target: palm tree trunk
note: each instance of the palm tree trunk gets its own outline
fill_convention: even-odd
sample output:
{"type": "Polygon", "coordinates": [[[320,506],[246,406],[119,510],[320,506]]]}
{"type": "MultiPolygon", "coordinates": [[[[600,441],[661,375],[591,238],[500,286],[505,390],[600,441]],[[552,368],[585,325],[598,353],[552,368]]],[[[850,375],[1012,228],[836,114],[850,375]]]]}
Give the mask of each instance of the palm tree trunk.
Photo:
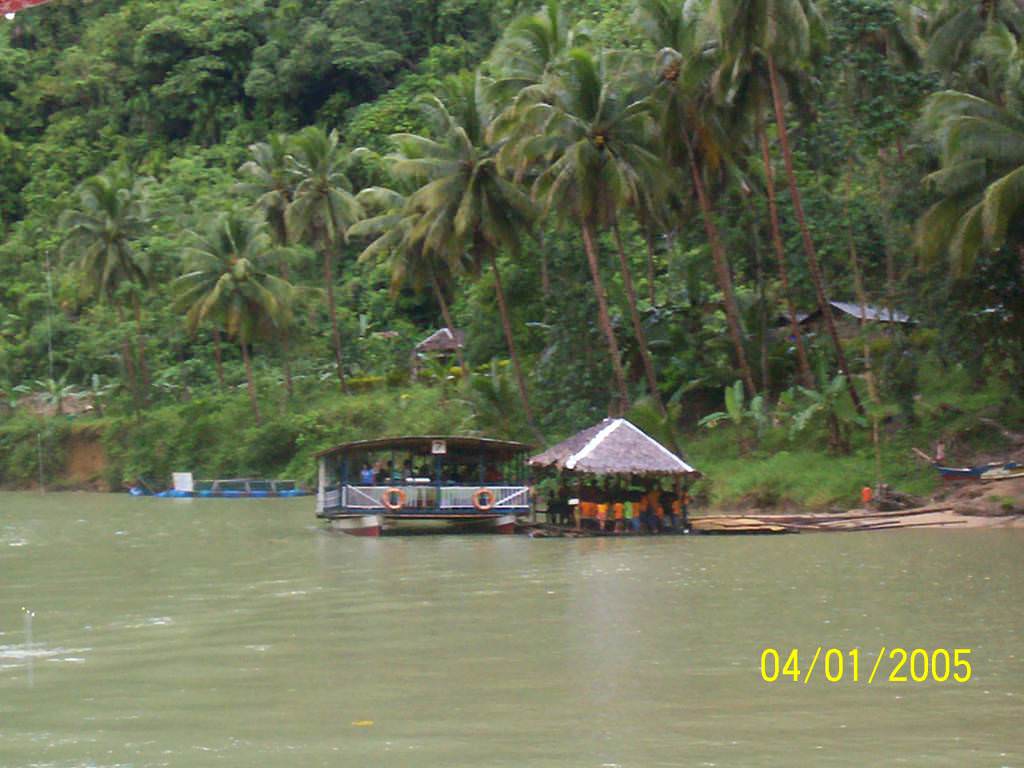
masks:
{"type": "Polygon", "coordinates": [[[256,423],[260,425],[261,421],[260,412],[256,395],[253,371],[251,360],[247,345],[240,337],[239,342],[246,371],[248,392],[256,423]]]}
{"type": "Polygon", "coordinates": [[[788,141],[788,136],[777,70],[773,56],[769,54],[767,58],[774,109],[790,194],[793,202],[794,211],[801,233],[809,270],[815,287],[818,303],[834,346],[840,371],[844,374],[851,399],[858,413],[863,416],[865,412],[849,370],[845,353],[838,335],[833,315],[825,291],[823,277],[803,211],[801,197],[796,181],[792,157],[788,141]]]}
{"type": "Polygon", "coordinates": [[[875,491],[879,493],[882,483],[882,468],[879,418],[876,407],[880,404],[880,398],[874,374],[870,346],[867,339],[866,329],[867,317],[867,298],[853,233],[852,222],[849,211],[850,187],[850,169],[849,164],[845,178],[844,215],[847,227],[848,246],[854,280],[855,293],[861,309],[860,329],[862,341],[862,348],[869,396],[876,409],[871,415],[872,435],[875,463],[875,491]]]}
{"type": "MultiPolygon", "coordinates": [[[[441,310],[442,316],[448,331],[454,340],[456,340],[456,335],[455,328],[450,315],[450,309],[446,300],[439,279],[432,268],[430,272],[432,286],[437,301],[441,310]]],[[[456,346],[456,355],[462,374],[464,380],[468,372],[468,369],[464,359],[464,354],[461,346],[456,346]]]]}
{"type": "Polygon", "coordinates": [[[757,392],[744,349],[737,305],[727,258],[714,220],[713,214],[693,152],[688,134],[684,131],[689,153],[689,164],[694,185],[711,250],[717,281],[723,293],[723,300],[727,321],[734,347],[741,376],[751,397],[755,396],[757,392]]]}
{"type": "Polygon", "coordinates": [[[332,330],[332,337],[337,373],[342,392],[346,395],[348,391],[343,369],[341,337],[337,317],[334,296],[333,261],[333,257],[330,252],[330,245],[324,248],[323,261],[323,276],[326,289],[328,309],[332,330]]]}
{"type": "Polygon", "coordinates": [[[148,398],[151,384],[146,360],[145,349],[145,340],[143,335],[142,326],[141,307],[139,299],[137,295],[133,295],[133,302],[136,327],[136,341],[139,361],[139,370],[141,375],[142,391],[142,399],[144,403],[148,398]]]}
{"type": "Polygon", "coordinates": [[[790,321],[790,329],[796,345],[801,381],[806,388],[813,388],[814,382],[790,287],[786,257],[782,238],[775,194],[774,175],[772,168],[767,137],[763,123],[759,117],[757,129],[764,167],[773,245],[778,266],[781,283],[790,321]]]}
{"type": "Polygon", "coordinates": [[[537,426],[530,403],[513,335],[508,307],[495,251],[491,248],[486,248],[487,254],[490,260],[495,282],[495,290],[504,333],[523,410],[529,427],[542,444],[546,444],[544,437],[537,426]]]}
{"type": "Polygon", "coordinates": [[[655,283],[655,253],[653,237],[650,231],[645,231],[645,237],[647,253],[648,297],[652,307],[657,306],[656,302],[655,283]]]}
{"type": "Polygon", "coordinates": [[[223,365],[221,347],[221,341],[219,329],[214,326],[212,333],[214,348],[215,366],[220,390],[223,391],[225,387],[223,365]]]}
{"type": "Polygon", "coordinates": [[[618,223],[613,228],[622,276],[630,311],[634,332],[644,367],[650,393],[660,414],[664,417],[667,413],[657,383],[657,378],[653,361],[638,309],[631,271],[625,252],[618,223]]]}
{"type": "Polygon", "coordinates": [[[762,391],[771,392],[771,380],[768,349],[768,311],[766,297],[766,284],[764,270],[764,265],[758,224],[748,197],[747,202],[751,214],[750,223],[751,246],[755,257],[755,279],[758,298],[759,347],[762,391]]]}
{"type": "Polygon", "coordinates": [[[584,220],[581,224],[583,241],[593,282],[598,306],[600,326],[605,336],[619,399],[618,407],[614,409],[616,415],[619,415],[629,408],[629,401],[627,385],[621,362],[618,344],[611,324],[604,287],[600,275],[599,260],[592,224],[584,220]]]}

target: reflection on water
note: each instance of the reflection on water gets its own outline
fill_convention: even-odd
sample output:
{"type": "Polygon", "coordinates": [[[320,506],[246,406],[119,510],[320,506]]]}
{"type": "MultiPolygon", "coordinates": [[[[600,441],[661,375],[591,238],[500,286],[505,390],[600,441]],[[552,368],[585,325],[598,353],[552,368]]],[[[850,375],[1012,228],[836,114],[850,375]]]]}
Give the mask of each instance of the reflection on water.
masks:
{"type": "Polygon", "coordinates": [[[689,766],[868,765],[947,766],[1024,764],[1024,674],[1019,647],[1024,615],[1018,607],[1023,531],[939,531],[779,537],[552,540],[481,536],[360,539],[328,534],[313,522],[309,501],[177,501],[82,495],[0,495],[0,766],[200,765],[251,766],[689,766]],[[819,645],[859,649],[872,662],[879,647],[971,647],[975,679],[967,684],[762,683],[758,664],[763,647],[811,649],[819,645]],[[21,607],[35,611],[31,648],[24,644],[21,607]],[[26,666],[34,663],[34,686],[27,685],[26,666]]]}

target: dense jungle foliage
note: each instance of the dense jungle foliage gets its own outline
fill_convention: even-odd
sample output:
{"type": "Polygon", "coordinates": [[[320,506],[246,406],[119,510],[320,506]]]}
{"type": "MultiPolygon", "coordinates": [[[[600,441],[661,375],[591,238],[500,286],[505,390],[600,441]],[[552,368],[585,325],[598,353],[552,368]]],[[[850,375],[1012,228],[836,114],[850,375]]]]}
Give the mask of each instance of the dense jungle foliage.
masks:
{"type": "Polygon", "coordinates": [[[307,478],[311,452],[336,440],[389,433],[477,431],[542,444],[619,412],[711,467],[721,460],[735,496],[773,487],[800,468],[800,451],[848,462],[835,489],[820,476],[802,497],[826,502],[879,475],[924,487],[905,457],[910,443],[977,430],[967,411],[1011,427],[1021,419],[1024,355],[1024,11],[1018,0],[555,0],[544,4],[511,0],[56,0],[0,23],[0,484],[30,482],[42,452],[56,468],[73,433],[99,435],[110,459],[105,478],[113,486],[187,467],[203,474],[290,472],[307,478]],[[415,344],[445,326],[466,332],[462,354],[412,363],[415,344]],[[914,323],[861,323],[828,302],[907,314],[914,323]],[[735,486],[751,455],[780,462],[778,476],[735,486]]]}

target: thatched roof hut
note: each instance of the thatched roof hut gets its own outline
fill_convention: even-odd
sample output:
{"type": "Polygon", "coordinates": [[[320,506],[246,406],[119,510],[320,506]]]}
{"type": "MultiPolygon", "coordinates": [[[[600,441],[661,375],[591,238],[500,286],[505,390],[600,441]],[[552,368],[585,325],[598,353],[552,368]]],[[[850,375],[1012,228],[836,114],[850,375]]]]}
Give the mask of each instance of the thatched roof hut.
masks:
{"type": "Polygon", "coordinates": [[[599,475],[670,476],[698,476],[699,472],[626,419],[617,418],[604,420],[530,459],[529,466],[536,468],[551,468],[566,471],[599,475]]]}
{"type": "Polygon", "coordinates": [[[446,327],[438,330],[415,346],[416,353],[449,352],[455,352],[463,347],[465,342],[465,335],[463,331],[458,329],[450,330],[446,327]]]}

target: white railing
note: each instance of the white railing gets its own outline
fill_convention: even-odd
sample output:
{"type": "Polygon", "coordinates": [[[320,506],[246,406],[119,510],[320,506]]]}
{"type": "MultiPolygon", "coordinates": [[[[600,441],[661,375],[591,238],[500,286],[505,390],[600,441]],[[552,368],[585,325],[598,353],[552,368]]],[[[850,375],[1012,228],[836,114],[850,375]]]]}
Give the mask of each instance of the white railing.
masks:
{"type": "MultiPolygon", "coordinates": [[[[390,488],[397,488],[406,495],[401,509],[408,511],[417,509],[464,510],[476,509],[473,503],[473,498],[480,488],[471,486],[443,487],[418,485],[370,486],[345,485],[342,489],[325,491],[323,495],[323,510],[336,508],[376,510],[384,509],[384,492],[390,488]]],[[[493,495],[492,509],[526,508],[529,504],[529,488],[524,486],[486,486],[493,495]]]]}
{"type": "MultiPolygon", "coordinates": [[[[493,494],[494,503],[492,508],[497,509],[527,507],[529,503],[528,488],[519,486],[511,487],[493,487],[487,486],[487,490],[493,494]]],[[[441,509],[455,509],[474,508],[473,497],[481,489],[472,487],[442,487],[441,509]]]]}

